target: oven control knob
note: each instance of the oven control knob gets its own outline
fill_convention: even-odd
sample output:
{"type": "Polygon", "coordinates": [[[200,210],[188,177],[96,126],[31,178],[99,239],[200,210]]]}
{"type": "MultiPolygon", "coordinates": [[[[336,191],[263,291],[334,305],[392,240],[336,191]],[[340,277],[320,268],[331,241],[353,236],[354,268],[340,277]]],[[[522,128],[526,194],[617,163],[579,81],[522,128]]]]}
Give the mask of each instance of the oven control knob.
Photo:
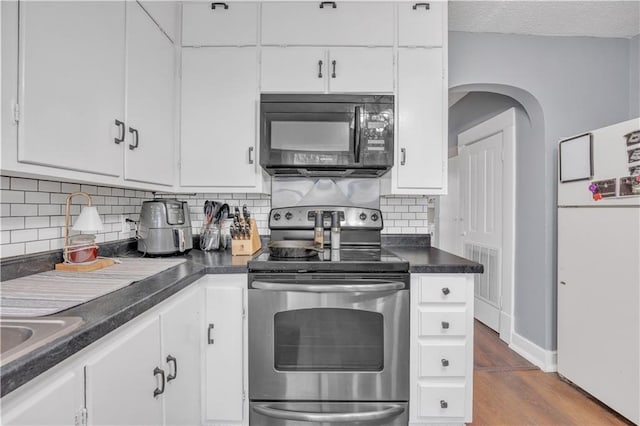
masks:
{"type": "Polygon", "coordinates": [[[371,220],[375,222],[376,221],[379,219],[379,216],[375,213],[371,215],[371,220]]]}
{"type": "Polygon", "coordinates": [[[280,213],[276,213],[273,215],[273,219],[277,221],[281,219],[281,217],[280,213]]]}
{"type": "Polygon", "coordinates": [[[365,221],[367,219],[367,215],[363,212],[364,213],[361,213],[359,217],[361,219],[359,220],[365,221]]]}
{"type": "Polygon", "coordinates": [[[285,218],[288,220],[290,220],[293,216],[291,212],[287,212],[285,215],[285,218]]]}

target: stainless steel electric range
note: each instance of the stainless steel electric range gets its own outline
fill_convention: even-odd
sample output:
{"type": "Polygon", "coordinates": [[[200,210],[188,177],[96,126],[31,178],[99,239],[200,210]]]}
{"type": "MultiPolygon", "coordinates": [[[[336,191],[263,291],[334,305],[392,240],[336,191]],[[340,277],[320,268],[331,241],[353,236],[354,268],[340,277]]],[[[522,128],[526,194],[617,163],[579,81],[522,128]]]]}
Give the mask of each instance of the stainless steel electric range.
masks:
{"type": "Polygon", "coordinates": [[[248,263],[249,273],[249,388],[251,425],[407,425],[409,389],[409,263],[381,248],[382,213],[378,209],[343,206],[314,206],[276,207],[270,212],[269,224],[272,239],[313,239],[313,212],[341,211],[341,250],[330,250],[327,243],[324,253],[307,258],[283,259],[264,253],[248,263]]]}

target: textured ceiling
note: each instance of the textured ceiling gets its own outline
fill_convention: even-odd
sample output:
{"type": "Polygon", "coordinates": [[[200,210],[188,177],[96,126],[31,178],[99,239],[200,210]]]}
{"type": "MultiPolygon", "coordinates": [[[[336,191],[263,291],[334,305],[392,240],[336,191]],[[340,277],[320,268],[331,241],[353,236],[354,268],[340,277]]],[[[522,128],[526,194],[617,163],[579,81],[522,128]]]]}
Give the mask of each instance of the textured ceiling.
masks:
{"type": "Polygon", "coordinates": [[[449,31],[484,32],[558,36],[585,36],[630,38],[640,33],[640,0],[627,1],[498,1],[450,0],[449,5],[449,31]]]}

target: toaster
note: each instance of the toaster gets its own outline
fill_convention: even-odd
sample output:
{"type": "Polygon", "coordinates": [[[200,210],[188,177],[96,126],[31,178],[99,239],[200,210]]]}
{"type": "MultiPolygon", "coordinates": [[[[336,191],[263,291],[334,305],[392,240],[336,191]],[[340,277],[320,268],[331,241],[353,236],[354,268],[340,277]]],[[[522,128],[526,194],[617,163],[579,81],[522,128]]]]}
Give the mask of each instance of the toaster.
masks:
{"type": "Polygon", "coordinates": [[[192,232],[189,210],[187,202],[171,199],[157,199],[143,202],[141,210],[137,236],[138,240],[137,250],[150,255],[169,255],[188,252],[193,247],[192,232]]]}

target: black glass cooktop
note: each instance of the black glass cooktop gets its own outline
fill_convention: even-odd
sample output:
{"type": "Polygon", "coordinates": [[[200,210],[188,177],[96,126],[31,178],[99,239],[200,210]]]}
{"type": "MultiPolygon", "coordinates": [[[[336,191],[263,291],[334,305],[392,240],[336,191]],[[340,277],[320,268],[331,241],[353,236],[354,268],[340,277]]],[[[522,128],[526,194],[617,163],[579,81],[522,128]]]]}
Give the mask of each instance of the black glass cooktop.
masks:
{"type": "Polygon", "coordinates": [[[327,249],[323,252],[313,256],[304,258],[284,258],[274,257],[267,251],[248,262],[248,270],[253,271],[318,271],[341,272],[405,272],[409,270],[409,262],[383,249],[359,248],[343,248],[339,250],[327,249]]]}

